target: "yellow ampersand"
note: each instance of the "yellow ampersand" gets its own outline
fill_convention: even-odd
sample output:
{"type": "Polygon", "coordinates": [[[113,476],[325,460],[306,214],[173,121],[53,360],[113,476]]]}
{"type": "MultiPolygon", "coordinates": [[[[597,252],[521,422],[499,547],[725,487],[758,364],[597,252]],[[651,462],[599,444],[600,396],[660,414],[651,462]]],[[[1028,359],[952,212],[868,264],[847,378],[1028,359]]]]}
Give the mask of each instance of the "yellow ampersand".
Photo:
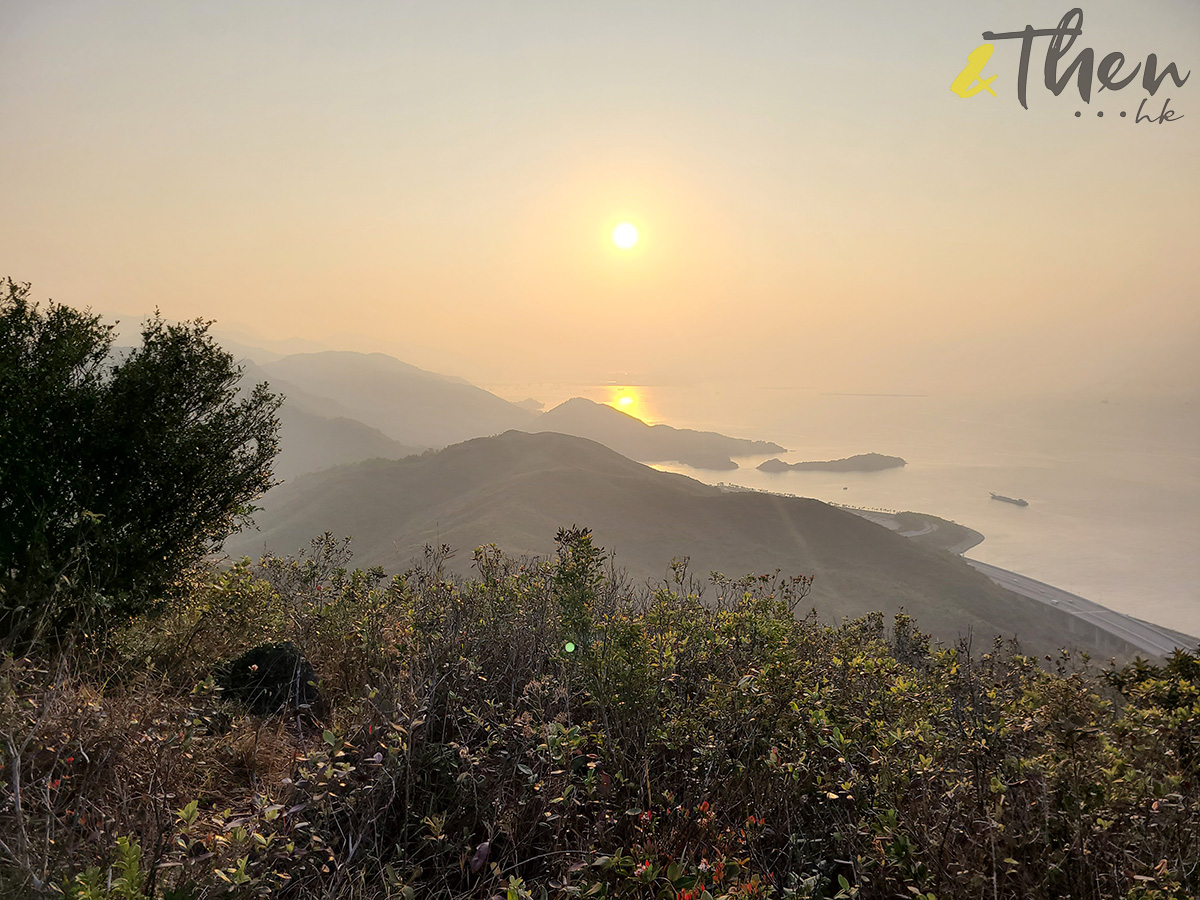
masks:
{"type": "Polygon", "coordinates": [[[981,77],[982,70],[989,60],[994,50],[994,44],[985,43],[972,50],[968,57],[968,64],[958,75],[951,84],[951,90],[960,97],[967,98],[974,96],[984,89],[994,96],[998,96],[991,86],[997,75],[985,79],[981,77]]]}

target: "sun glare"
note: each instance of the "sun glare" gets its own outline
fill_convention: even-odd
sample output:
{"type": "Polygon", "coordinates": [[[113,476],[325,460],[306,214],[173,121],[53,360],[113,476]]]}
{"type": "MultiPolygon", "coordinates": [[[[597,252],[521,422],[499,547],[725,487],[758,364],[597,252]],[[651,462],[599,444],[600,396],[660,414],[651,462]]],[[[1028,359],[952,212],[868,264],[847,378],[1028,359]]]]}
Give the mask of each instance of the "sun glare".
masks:
{"type": "Polygon", "coordinates": [[[645,420],[645,416],[647,411],[642,397],[637,390],[628,386],[614,386],[610,388],[609,405],[636,418],[645,420]]]}
{"type": "Polygon", "coordinates": [[[612,234],[612,240],[620,249],[629,249],[638,243],[639,235],[638,230],[632,223],[624,222],[615,227],[612,234]]]}

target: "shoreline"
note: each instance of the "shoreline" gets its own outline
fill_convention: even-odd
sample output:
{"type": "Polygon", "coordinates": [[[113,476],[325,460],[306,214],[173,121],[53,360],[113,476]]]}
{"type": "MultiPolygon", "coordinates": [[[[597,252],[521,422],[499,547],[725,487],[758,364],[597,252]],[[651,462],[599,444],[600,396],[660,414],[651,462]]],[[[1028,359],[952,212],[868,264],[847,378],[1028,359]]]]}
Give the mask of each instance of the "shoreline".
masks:
{"type": "Polygon", "coordinates": [[[1193,650],[1200,644],[1200,640],[1176,631],[1126,615],[1075,594],[1017,573],[963,556],[964,561],[1002,587],[1020,595],[1045,603],[1090,623],[1099,629],[1115,636],[1155,656],[1169,657],[1177,648],[1193,650]]]}
{"type": "MultiPolygon", "coordinates": [[[[1000,586],[1021,596],[1046,604],[1071,616],[1084,628],[1093,628],[1154,657],[1167,658],[1178,648],[1191,651],[1200,646],[1200,638],[1130,616],[1078,595],[1013,571],[966,557],[965,553],[985,540],[984,534],[954,522],[929,514],[874,508],[862,508],[827,501],[829,505],[873,522],[906,538],[961,556],[965,562],[1000,586]]],[[[715,485],[723,490],[777,493],[794,497],[799,495],[760,490],[722,482],[715,485]]]]}
{"type": "Polygon", "coordinates": [[[1200,643],[1200,639],[1172,629],[1132,617],[1073,593],[1019,573],[962,555],[985,540],[984,534],[928,514],[902,513],[879,510],[865,510],[839,505],[841,509],[872,521],[909,539],[915,539],[963,557],[964,561],[1002,587],[1022,596],[1047,604],[1154,656],[1167,658],[1177,647],[1193,651],[1200,643]],[[947,543],[934,537],[944,525],[954,526],[958,539],[947,543]],[[917,527],[905,519],[912,517],[924,522],[917,527]]]}

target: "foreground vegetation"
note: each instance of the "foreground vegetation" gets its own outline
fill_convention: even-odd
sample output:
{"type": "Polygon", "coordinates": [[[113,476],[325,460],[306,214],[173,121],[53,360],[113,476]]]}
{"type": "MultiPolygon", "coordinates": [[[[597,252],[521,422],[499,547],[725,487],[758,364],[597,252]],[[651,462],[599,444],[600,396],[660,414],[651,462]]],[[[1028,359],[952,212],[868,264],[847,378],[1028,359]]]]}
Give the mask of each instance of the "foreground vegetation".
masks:
{"type": "Polygon", "coordinates": [[[1196,768],[1200,737],[1200,663],[1183,652],[1161,669],[1144,664],[1100,673],[1066,654],[1047,667],[1008,648],[934,648],[903,615],[888,630],[878,615],[831,628],[793,615],[808,588],[804,579],[715,580],[703,600],[683,570],[654,594],[633,591],[611,572],[585,530],[560,533],[558,558],[540,562],[512,560],[489,547],[477,551],[471,581],[449,577],[443,551],[429,551],[423,565],[387,583],[382,572],[346,572],[348,552],[328,536],[306,554],[209,572],[161,614],[132,620],[102,643],[69,648],[52,660],[9,656],[0,663],[0,894],[83,898],[332,897],[340,898],[489,897],[1184,897],[1200,892],[1200,815],[1196,768]],[[237,688],[229,662],[250,648],[288,642],[314,667],[304,687],[275,713],[254,716],[246,708],[264,700],[237,688]]]}

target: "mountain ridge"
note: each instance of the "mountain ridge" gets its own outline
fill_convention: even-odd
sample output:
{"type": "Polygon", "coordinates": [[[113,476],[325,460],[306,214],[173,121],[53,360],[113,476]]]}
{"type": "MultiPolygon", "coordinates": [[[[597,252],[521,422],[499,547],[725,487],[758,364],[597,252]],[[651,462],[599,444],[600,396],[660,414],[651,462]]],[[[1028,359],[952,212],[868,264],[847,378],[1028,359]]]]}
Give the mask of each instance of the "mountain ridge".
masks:
{"type": "Polygon", "coordinates": [[[458,377],[426,371],[383,353],[363,354],[351,350],[293,354],[259,366],[269,381],[277,381],[336,404],[344,415],[379,430],[405,445],[444,446],[483,434],[496,433],[516,427],[528,427],[534,419],[534,414],[458,377]]]}
{"type": "Polygon", "coordinates": [[[615,563],[636,579],[661,583],[674,557],[689,557],[693,573],[720,571],[732,577],[775,571],[815,576],[810,602],[826,620],[905,608],[922,628],[948,643],[972,633],[989,642],[992,635],[1017,636],[1038,652],[1052,652],[1067,623],[1056,610],[1007,592],[951,554],[916,544],[878,525],[815,500],[749,492],[727,492],[684,476],[660,472],[626,458],[595,442],[569,435],[510,431],[494,437],[474,439],[422,456],[392,461],[370,461],[315,473],[268,493],[259,518],[261,533],[241,535],[227,545],[231,553],[293,552],[324,531],[353,536],[357,563],[401,571],[429,545],[449,544],[462,554],[457,562],[464,568],[474,547],[493,542],[510,553],[548,556],[558,527],[589,526],[598,544],[614,552],[615,563]]]}

